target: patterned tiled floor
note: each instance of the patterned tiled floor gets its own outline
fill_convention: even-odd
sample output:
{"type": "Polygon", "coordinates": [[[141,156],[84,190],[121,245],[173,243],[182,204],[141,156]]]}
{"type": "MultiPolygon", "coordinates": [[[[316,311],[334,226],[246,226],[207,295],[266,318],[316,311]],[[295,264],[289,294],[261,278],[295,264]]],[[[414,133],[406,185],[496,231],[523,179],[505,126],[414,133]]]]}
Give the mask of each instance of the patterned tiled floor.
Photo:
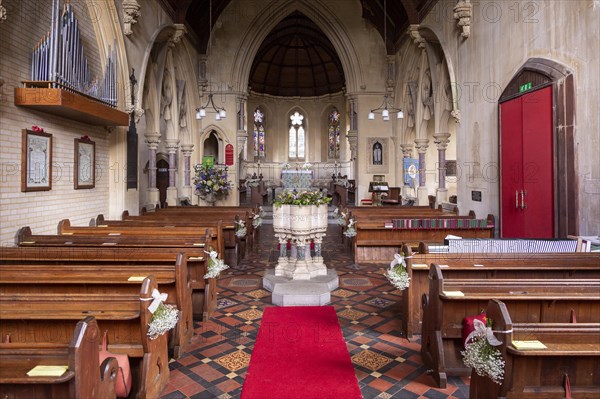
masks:
{"type": "MultiPolygon", "coordinates": [[[[333,292],[331,304],[336,310],[364,399],[414,399],[418,398],[441,399],[468,399],[468,379],[449,377],[448,389],[432,389],[433,381],[421,362],[418,339],[407,340],[401,337],[398,315],[400,311],[398,291],[394,290],[384,277],[382,268],[361,266],[357,270],[352,267],[349,250],[342,243],[339,226],[330,224],[323,248],[323,256],[327,267],[335,269],[340,277],[340,287],[333,292]]],[[[171,362],[171,377],[162,399],[192,398],[197,399],[228,399],[239,398],[263,312],[266,307],[272,306],[270,293],[262,288],[262,276],[265,270],[274,267],[278,254],[271,225],[262,225],[260,244],[238,269],[227,269],[220,277],[218,311],[209,323],[197,323],[192,349],[176,361],[171,362]]]]}

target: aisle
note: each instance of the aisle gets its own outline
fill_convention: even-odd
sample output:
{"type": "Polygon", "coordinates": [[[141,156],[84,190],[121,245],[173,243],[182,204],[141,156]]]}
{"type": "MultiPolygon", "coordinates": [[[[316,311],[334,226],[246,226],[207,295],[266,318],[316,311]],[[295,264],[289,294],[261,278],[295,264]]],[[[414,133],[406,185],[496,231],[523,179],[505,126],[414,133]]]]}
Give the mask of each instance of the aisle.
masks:
{"type": "MultiPolygon", "coordinates": [[[[384,269],[362,267],[357,271],[349,267],[352,263],[348,250],[343,246],[340,229],[337,225],[330,224],[323,247],[323,254],[326,265],[337,270],[340,280],[340,287],[332,293],[332,305],[336,310],[345,340],[353,362],[360,388],[365,399],[415,398],[450,399],[468,399],[468,379],[449,377],[448,389],[442,390],[432,388],[433,379],[427,375],[419,354],[420,345],[414,340],[410,342],[400,337],[400,322],[397,315],[400,311],[398,291],[394,291],[382,274],[384,269]]],[[[209,323],[197,323],[191,351],[178,360],[171,363],[171,378],[162,398],[226,399],[239,398],[264,309],[271,306],[270,293],[262,288],[262,276],[265,270],[274,267],[278,254],[271,224],[261,226],[260,246],[237,270],[227,270],[219,280],[219,309],[209,323]]]]}

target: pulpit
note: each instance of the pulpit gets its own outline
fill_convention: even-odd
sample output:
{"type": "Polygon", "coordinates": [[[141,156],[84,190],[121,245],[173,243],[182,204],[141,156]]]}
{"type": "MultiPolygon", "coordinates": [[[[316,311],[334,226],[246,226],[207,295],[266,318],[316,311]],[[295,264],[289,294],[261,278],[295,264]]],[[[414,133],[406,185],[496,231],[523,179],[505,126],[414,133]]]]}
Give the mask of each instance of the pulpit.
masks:
{"type": "Polygon", "coordinates": [[[281,176],[282,184],[284,189],[300,189],[305,190],[309,189],[312,185],[312,171],[308,170],[281,170],[281,176]]]}

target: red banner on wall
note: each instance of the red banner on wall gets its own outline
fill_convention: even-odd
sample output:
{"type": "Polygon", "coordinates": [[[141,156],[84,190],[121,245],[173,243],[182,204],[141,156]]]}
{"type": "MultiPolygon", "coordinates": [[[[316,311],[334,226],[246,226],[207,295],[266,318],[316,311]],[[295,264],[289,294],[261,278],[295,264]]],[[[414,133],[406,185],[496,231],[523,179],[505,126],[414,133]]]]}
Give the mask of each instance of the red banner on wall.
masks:
{"type": "Polygon", "coordinates": [[[234,164],[234,148],[232,144],[227,144],[225,148],[225,164],[228,166],[230,166],[234,164]]]}

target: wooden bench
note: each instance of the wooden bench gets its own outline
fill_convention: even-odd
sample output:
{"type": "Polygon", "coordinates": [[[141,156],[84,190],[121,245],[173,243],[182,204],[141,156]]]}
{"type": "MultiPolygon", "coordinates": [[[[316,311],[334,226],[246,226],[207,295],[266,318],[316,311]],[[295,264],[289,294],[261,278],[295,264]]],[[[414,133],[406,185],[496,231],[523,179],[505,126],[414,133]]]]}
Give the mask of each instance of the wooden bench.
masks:
{"type": "Polygon", "coordinates": [[[423,319],[421,345],[421,354],[424,365],[432,371],[432,375],[439,388],[446,388],[447,375],[470,375],[471,370],[464,365],[460,353],[462,346],[462,321],[465,317],[479,314],[481,310],[486,308],[489,299],[498,299],[504,302],[516,322],[539,322],[544,323],[569,322],[575,313],[579,322],[595,322],[600,311],[600,279],[574,279],[566,281],[562,279],[519,279],[469,280],[444,279],[440,266],[433,264],[429,272],[430,283],[429,294],[423,296],[423,319]],[[460,291],[460,295],[452,294],[460,291]]]}
{"type": "Polygon", "coordinates": [[[401,252],[408,255],[406,260],[408,273],[410,278],[410,286],[402,292],[402,324],[407,337],[421,333],[422,311],[421,303],[423,295],[429,293],[429,275],[430,265],[434,263],[441,265],[445,278],[458,279],[474,279],[485,280],[498,278],[529,279],[549,278],[554,279],[574,279],[600,278],[600,253],[485,253],[479,254],[475,253],[455,254],[444,253],[424,254],[412,254],[410,249],[406,245],[401,252]]]}
{"type": "MultiPolygon", "coordinates": [[[[238,246],[239,241],[236,235],[236,226],[235,222],[236,218],[240,218],[248,224],[251,220],[251,216],[258,212],[255,208],[246,207],[242,208],[206,207],[190,207],[178,208],[173,207],[169,208],[163,208],[152,213],[146,213],[139,216],[131,216],[127,211],[123,211],[121,225],[128,225],[124,222],[152,225],[160,226],[161,223],[174,227],[186,227],[198,225],[205,226],[221,222],[224,244],[224,259],[227,264],[234,267],[238,265],[247,254],[241,251],[238,246]]],[[[97,217],[97,226],[102,226],[108,224],[118,225],[118,221],[112,221],[108,222],[103,219],[99,221],[97,217]]],[[[254,233],[252,229],[247,230],[247,236],[254,233]]]]}
{"type": "Polygon", "coordinates": [[[41,342],[34,343],[30,342],[0,343],[0,397],[4,398],[25,399],[35,398],[40,399],[65,398],[76,399],[80,398],[111,399],[115,398],[115,383],[118,365],[116,358],[106,358],[102,364],[98,363],[100,339],[100,333],[96,320],[91,315],[77,323],[68,344],[41,342]],[[28,376],[27,372],[38,365],[49,366],[68,366],[67,371],[60,376],[28,376]]]}
{"type": "Polygon", "coordinates": [[[76,258],[71,254],[69,258],[63,257],[58,261],[37,257],[16,259],[13,255],[11,261],[0,256],[0,287],[3,293],[67,293],[90,294],[103,294],[107,295],[139,292],[139,283],[148,275],[154,275],[160,291],[168,294],[167,303],[175,305],[181,312],[178,324],[171,334],[170,346],[176,359],[185,352],[193,337],[192,289],[187,266],[187,257],[182,253],[178,253],[175,260],[170,257],[152,261],[148,256],[141,262],[137,259],[86,259],[76,258]]]}
{"type": "Polygon", "coordinates": [[[552,399],[562,399],[566,397],[566,379],[568,378],[571,393],[573,398],[591,399],[600,397],[600,318],[593,323],[513,323],[505,304],[497,300],[490,300],[486,310],[486,315],[493,320],[492,330],[508,333],[495,333],[496,337],[503,343],[498,347],[505,361],[504,378],[501,384],[496,384],[488,378],[479,376],[473,371],[470,384],[470,399],[508,398],[533,399],[537,398],[552,399]],[[548,348],[535,350],[516,349],[512,342],[516,340],[521,341],[539,340],[548,348]]]}
{"type": "Polygon", "coordinates": [[[357,221],[353,247],[354,258],[356,263],[381,263],[393,259],[394,254],[399,252],[403,244],[408,242],[431,241],[442,242],[447,235],[457,235],[463,237],[471,237],[478,238],[493,237],[494,231],[494,216],[489,214],[487,219],[470,227],[469,220],[479,220],[477,219],[457,219],[465,221],[464,227],[451,227],[453,219],[448,219],[448,225],[412,228],[392,228],[386,227],[384,222],[371,220],[357,221]]]}
{"type": "Polygon", "coordinates": [[[217,283],[216,278],[204,279],[207,269],[207,257],[205,251],[212,247],[210,237],[204,243],[186,242],[187,239],[173,238],[150,240],[144,237],[140,238],[133,236],[112,236],[108,239],[104,237],[88,236],[69,236],[65,241],[65,236],[47,235],[32,235],[29,226],[21,229],[18,235],[19,248],[7,247],[0,248],[0,258],[5,264],[17,263],[25,259],[41,259],[45,261],[61,262],[65,259],[70,261],[75,260],[83,261],[89,259],[94,263],[100,265],[104,262],[110,262],[119,261],[134,265],[143,265],[148,262],[170,262],[174,264],[179,253],[183,253],[187,266],[192,294],[192,313],[194,318],[206,321],[212,316],[217,306],[217,283]]]}
{"type": "MultiPolygon", "coordinates": [[[[463,239],[453,239],[447,240],[449,245],[441,246],[437,243],[432,245],[436,247],[434,252],[467,253],[536,253],[543,252],[545,253],[554,252],[560,253],[565,252],[581,252],[581,247],[576,239],[505,239],[483,238],[465,238],[463,239]]],[[[429,253],[432,243],[425,243],[419,246],[419,253],[429,253]]]]}
{"type": "Polygon", "coordinates": [[[113,353],[124,353],[129,355],[133,379],[133,397],[153,399],[159,397],[169,380],[167,334],[162,335],[151,341],[147,334],[152,315],[148,309],[151,303],[152,292],[159,287],[153,276],[149,276],[143,281],[139,294],[79,294],[57,293],[22,294],[0,292],[0,335],[4,337],[9,336],[11,342],[32,343],[48,342],[53,343],[66,343],[70,341],[73,330],[78,320],[86,316],[95,316],[101,331],[108,331],[108,350],[113,353]]]}

